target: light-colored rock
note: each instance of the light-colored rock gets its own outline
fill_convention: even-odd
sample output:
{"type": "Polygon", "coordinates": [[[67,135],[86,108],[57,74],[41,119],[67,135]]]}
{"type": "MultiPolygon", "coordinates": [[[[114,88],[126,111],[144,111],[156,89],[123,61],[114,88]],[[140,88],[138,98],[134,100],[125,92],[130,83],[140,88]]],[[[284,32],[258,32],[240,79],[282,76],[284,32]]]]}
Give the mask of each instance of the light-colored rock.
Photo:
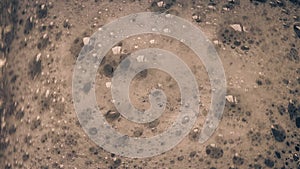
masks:
{"type": "Polygon", "coordinates": [[[41,57],[41,53],[39,53],[36,57],[36,62],[38,62],[39,61],[41,57]]]}
{"type": "Polygon", "coordinates": [[[83,44],[86,45],[89,43],[90,38],[88,37],[84,37],[83,40],[83,44]]]}
{"type": "Polygon", "coordinates": [[[106,82],[106,87],[109,88],[111,87],[111,82],[106,82]]]}
{"type": "Polygon", "coordinates": [[[120,46],[116,46],[112,48],[112,51],[114,55],[120,54],[121,52],[122,47],[120,46]]]}
{"type": "Polygon", "coordinates": [[[12,25],[9,25],[4,28],[4,32],[2,33],[6,34],[11,32],[12,30],[12,25]]]}
{"type": "Polygon", "coordinates": [[[157,1],[157,6],[159,7],[163,7],[164,3],[163,1],[159,1],[158,3],[157,1]]]}
{"type": "Polygon", "coordinates": [[[4,59],[0,59],[0,69],[4,66],[6,62],[6,58],[2,58],[4,59]]]}
{"type": "Polygon", "coordinates": [[[144,62],[145,60],[145,59],[144,55],[139,55],[137,58],[137,62],[144,62]]]}
{"type": "Polygon", "coordinates": [[[45,96],[47,99],[50,93],[50,91],[48,89],[45,94],[45,96]]]}
{"type": "Polygon", "coordinates": [[[154,44],[155,42],[155,40],[153,39],[149,41],[151,43],[149,44],[154,44]]]}
{"type": "Polygon", "coordinates": [[[243,28],[241,24],[232,24],[229,26],[235,30],[235,31],[242,32],[243,30],[243,28]]]}
{"type": "Polygon", "coordinates": [[[231,95],[226,95],[228,96],[225,96],[227,101],[231,103],[235,103],[236,105],[237,101],[236,97],[231,95]]]}

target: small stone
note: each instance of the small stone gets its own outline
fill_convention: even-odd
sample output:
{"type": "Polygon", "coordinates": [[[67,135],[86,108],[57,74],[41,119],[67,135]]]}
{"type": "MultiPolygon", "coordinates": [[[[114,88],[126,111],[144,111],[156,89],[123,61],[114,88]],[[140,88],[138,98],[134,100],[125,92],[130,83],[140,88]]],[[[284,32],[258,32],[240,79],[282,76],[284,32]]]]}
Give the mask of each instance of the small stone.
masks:
{"type": "Polygon", "coordinates": [[[0,59],[0,69],[4,66],[6,62],[6,58],[2,58],[4,59],[0,59]]]}
{"type": "Polygon", "coordinates": [[[113,165],[112,168],[117,168],[121,165],[122,161],[122,160],[118,158],[113,161],[113,165]]]}
{"type": "Polygon", "coordinates": [[[200,130],[198,128],[194,128],[189,134],[189,139],[192,141],[198,141],[200,136],[200,130]]]}
{"type": "Polygon", "coordinates": [[[137,62],[144,62],[145,60],[145,59],[144,55],[139,55],[137,58],[137,62]]]}
{"type": "Polygon", "coordinates": [[[120,46],[116,46],[112,48],[112,51],[114,55],[120,54],[121,52],[122,47],[120,46]]]}
{"type": "Polygon", "coordinates": [[[37,13],[38,18],[42,19],[40,18],[46,18],[48,13],[48,10],[46,5],[44,4],[42,4],[38,6],[37,13]]]}
{"type": "Polygon", "coordinates": [[[184,156],[180,156],[176,159],[179,161],[180,161],[184,160],[184,156]]]}
{"type": "Polygon", "coordinates": [[[293,157],[294,161],[297,161],[295,162],[299,161],[299,155],[296,153],[294,153],[293,157]]]}
{"type": "Polygon", "coordinates": [[[155,42],[155,40],[153,39],[149,41],[151,43],[149,44],[154,44],[155,42]]]}
{"type": "Polygon", "coordinates": [[[105,84],[107,88],[111,88],[111,82],[106,82],[106,84],[105,84]]]}
{"type": "Polygon", "coordinates": [[[275,125],[271,127],[271,130],[275,140],[278,142],[283,142],[286,138],[286,134],[284,129],[279,125],[275,125]]]}
{"type": "Polygon", "coordinates": [[[242,50],[247,51],[250,49],[248,46],[244,45],[241,47],[242,50]]]}
{"type": "Polygon", "coordinates": [[[220,44],[219,40],[215,40],[212,42],[216,45],[219,45],[220,44]]]}
{"type": "Polygon", "coordinates": [[[11,32],[12,30],[12,25],[9,25],[5,27],[3,31],[3,34],[7,34],[11,32]]]}
{"type": "Polygon", "coordinates": [[[285,2],[284,2],[281,0],[276,0],[277,5],[280,7],[284,7],[285,6],[285,2]]]}
{"type": "Polygon", "coordinates": [[[159,1],[158,3],[157,1],[157,6],[159,7],[163,7],[164,3],[163,1],[159,1]]]}
{"type": "Polygon", "coordinates": [[[63,24],[64,29],[65,28],[69,28],[68,29],[72,26],[71,25],[68,19],[66,19],[63,24]]]}
{"type": "Polygon", "coordinates": [[[200,13],[195,13],[192,15],[192,19],[197,22],[198,22],[198,23],[203,21],[204,19],[204,15],[200,13]]]}
{"type": "Polygon", "coordinates": [[[47,99],[50,93],[49,89],[48,89],[45,94],[45,96],[47,99]]]}
{"type": "Polygon", "coordinates": [[[31,17],[29,17],[26,21],[24,29],[24,34],[29,34],[32,29],[33,29],[34,25],[34,19],[31,15],[31,17]]]}
{"type": "Polygon", "coordinates": [[[29,159],[29,155],[26,151],[25,155],[24,153],[22,157],[23,161],[27,161],[29,159]]]}
{"type": "Polygon", "coordinates": [[[38,62],[41,58],[41,53],[38,53],[37,57],[36,55],[36,62],[38,62]]]}
{"type": "Polygon", "coordinates": [[[294,30],[298,38],[300,38],[300,23],[295,23],[293,29],[294,27],[294,30]]]}
{"type": "Polygon", "coordinates": [[[46,48],[50,42],[50,40],[48,34],[44,34],[40,39],[38,45],[37,43],[37,48],[41,50],[42,49],[46,48]]]}
{"type": "Polygon", "coordinates": [[[83,40],[83,44],[86,45],[89,43],[90,38],[88,37],[84,37],[83,40]]]}
{"type": "Polygon", "coordinates": [[[42,70],[42,66],[41,59],[36,60],[38,59],[36,58],[30,63],[29,68],[29,74],[31,75],[32,79],[33,79],[39,75],[40,75],[42,70]]]}
{"type": "Polygon", "coordinates": [[[105,115],[106,119],[110,121],[112,121],[118,119],[120,117],[120,113],[118,112],[109,110],[105,115]]]}
{"type": "Polygon", "coordinates": [[[228,102],[237,104],[237,100],[236,97],[235,97],[232,95],[229,95],[225,96],[225,97],[228,102]]]}
{"type": "Polygon", "coordinates": [[[50,22],[49,27],[51,29],[55,28],[54,27],[54,22],[50,22]]]}
{"type": "Polygon", "coordinates": [[[294,120],[296,117],[300,116],[300,111],[297,107],[295,101],[290,101],[288,105],[288,111],[290,118],[290,120],[294,120]]]}
{"type": "Polygon", "coordinates": [[[229,26],[235,30],[235,31],[242,32],[243,30],[243,28],[241,24],[232,24],[229,26]]]}

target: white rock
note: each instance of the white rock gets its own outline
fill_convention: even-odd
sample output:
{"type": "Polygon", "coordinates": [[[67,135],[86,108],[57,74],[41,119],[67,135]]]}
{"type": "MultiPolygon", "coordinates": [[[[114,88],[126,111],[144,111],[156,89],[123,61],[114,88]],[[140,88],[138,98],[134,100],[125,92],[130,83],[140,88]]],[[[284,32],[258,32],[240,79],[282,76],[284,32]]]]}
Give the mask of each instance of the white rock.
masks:
{"type": "Polygon", "coordinates": [[[87,45],[89,42],[90,38],[88,37],[84,37],[83,40],[84,45],[87,45]]]}
{"type": "Polygon", "coordinates": [[[6,61],[6,58],[2,58],[4,59],[0,59],[0,68],[1,68],[5,65],[6,61]]]}
{"type": "Polygon", "coordinates": [[[237,101],[236,97],[235,97],[231,95],[226,95],[228,96],[225,96],[227,101],[231,103],[235,103],[236,105],[237,101]]]}
{"type": "Polygon", "coordinates": [[[41,53],[39,53],[36,57],[36,62],[38,62],[39,61],[41,57],[41,53]]]}
{"type": "Polygon", "coordinates": [[[216,45],[219,45],[219,43],[220,45],[219,40],[215,40],[212,42],[216,45]]]}
{"type": "Polygon", "coordinates": [[[137,62],[144,62],[145,61],[144,58],[145,60],[144,56],[145,55],[139,55],[137,58],[137,62]]]}
{"type": "Polygon", "coordinates": [[[121,52],[121,46],[116,46],[112,48],[112,51],[114,55],[120,54],[121,52]]]}
{"type": "Polygon", "coordinates": [[[159,1],[158,3],[157,1],[157,6],[159,7],[163,7],[164,3],[163,1],[159,1]]]}
{"type": "Polygon", "coordinates": [[[106,82],[106,87],[109,88],[111,87],[111,82],[106,82]]]}
{"type": "Polygon", "coordinates": [[[243,31],[243,27],[239,24],[231,24],[230,27],[234,29],[236,31],[242,32],[243,31]]]}
{"type": "Polygon", "coordinates": [[[50,91],[48,89],[45,94],[45,96],[47,99],[50,93],[50,91]]]}
{"type": "Polygon", "coordinates": [[[155,42],[155,40],[153,38],[151,41],[150,39],[150,44],[154,44],[155,42]]]}

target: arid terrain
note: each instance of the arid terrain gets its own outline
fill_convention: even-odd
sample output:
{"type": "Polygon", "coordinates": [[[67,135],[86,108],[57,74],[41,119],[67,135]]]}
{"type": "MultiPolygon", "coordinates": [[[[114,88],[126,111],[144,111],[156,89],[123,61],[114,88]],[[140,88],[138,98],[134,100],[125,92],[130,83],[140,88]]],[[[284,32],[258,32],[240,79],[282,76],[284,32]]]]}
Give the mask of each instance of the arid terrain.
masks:
{"type": "MultiPolygon", "coordinates": [[[[300,0],[294,0],[35,0],[1,0],[0,5],[0,121],[0,168],[9,169],[22,168],[27,169],[83,169],[130,168],[207,169],[300,169],[300,0]],[[214,45],[223,64],[227,83],[227,99],[221,122],[211,138],[203,144],[197,143],[204,118],[199,118],[186,138],[171,150],[157,156],[146,158],[126,158],[106,151],[93,142],[83,130],[75,112],[72,94],[72,77],[76,60],[83,46],[98,29],[120,17],[141,12],[168,13],[183,18],[198,27],[214,45]]],[[[175,80],[163,71],[152,69],[139,73],[132,82],[130,88],[130,99],[135,107],[144,111],[149,108],[148,94],[152,88],[160,88],[165,92],[168,101],[165,112],[153,122],[142,124],[136,124],[126,119],[115,109],[110,90],[110,84],[113,73],[120,62],[134,51],[151,47],[159,48],[171,51],[180,57],[190,68],[195,75],[201,94],[201,112],[205,117],[210,105],[210,82],[204,66],[197,56],[184,44],[172,38],[158,35],[147,34],[130,37],[117,44],[115,49],[107,53],[98,70],[96,81],[96,94],[98,106],[108,122],[117,131],[131,137],[151,137],[163,132],[175,120],[180,102],[180,92],[175,80]]]]}

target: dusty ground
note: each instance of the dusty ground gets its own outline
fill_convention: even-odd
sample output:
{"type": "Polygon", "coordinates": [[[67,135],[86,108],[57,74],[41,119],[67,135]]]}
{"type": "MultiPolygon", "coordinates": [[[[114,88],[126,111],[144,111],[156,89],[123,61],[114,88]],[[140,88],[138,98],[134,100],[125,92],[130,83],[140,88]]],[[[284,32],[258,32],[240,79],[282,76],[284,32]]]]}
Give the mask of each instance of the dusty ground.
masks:
{"type": "MultiPolygon", "coordinates": [[[[207,169],[260,168],[282,168],[291,169],[300,168],[300,92],[300,27],[300,0],[233,0],[229,1],[215,0],[164,0],[163,6],[159,8],[160,1],[146,0],[84,0],[80,1],[70,0],[35,1],[25,0],[18,3],[5,1],[1,5],[1,61],[5,60],[5,65],[1,66],[1,123],[0,168],[112,168],[203,168],[207,169]],[[228,94],[237,98],[237,103],[227,102],[222,120],[213,137],[203,144],[198,144],[197,137],[201,128],[203,119],[199,119],[190,134],[178,146],[161,155],[144,159],[133,159],[121,157],[105,151],[90,140],[79,124],[72,102],[72,72],[77,57],[83,45],[83,38],[91,36],[100,27],[122,16],[144,11],[163,12],[170,13],[184,18],[200,28],[215,45],[223,64],[227,79],[228,94]],[[242,30],[235,30],[231,26],[236,23],[242,30]],[[5,9],[5,3],[13,5],[5,9]]],[[[105,70],[105,66],[116,67],[121,60],[133,51],[149,47],[157,47],[174,52],[187,63],[197,78],[201,92],[202,112],[206,113],[210,103],[210,85],[204,66],[187,47],[172,38],[150,35],[129,38],[120,43],[123,52],[115,55],[111,52],[107,54],[97,77],[96,94],[100,109],[105,113],[107,119],[119,132],[136,137],[149,137],[161,132],[172,123],[177,114],[180,94],[176,82],[166,73],[152,69],[138,75],[132,83],[130,96],[135,106],[140,109],[147,109],[149,105],[147,96],[151,88],[158,86],[164,90],[168,98],[168,105],[165,113],[157,121],[141,125],[127,121],[116,112],[111,100],[110,89],[105,86],[111,79],[111,72],[105,70]]]]}

